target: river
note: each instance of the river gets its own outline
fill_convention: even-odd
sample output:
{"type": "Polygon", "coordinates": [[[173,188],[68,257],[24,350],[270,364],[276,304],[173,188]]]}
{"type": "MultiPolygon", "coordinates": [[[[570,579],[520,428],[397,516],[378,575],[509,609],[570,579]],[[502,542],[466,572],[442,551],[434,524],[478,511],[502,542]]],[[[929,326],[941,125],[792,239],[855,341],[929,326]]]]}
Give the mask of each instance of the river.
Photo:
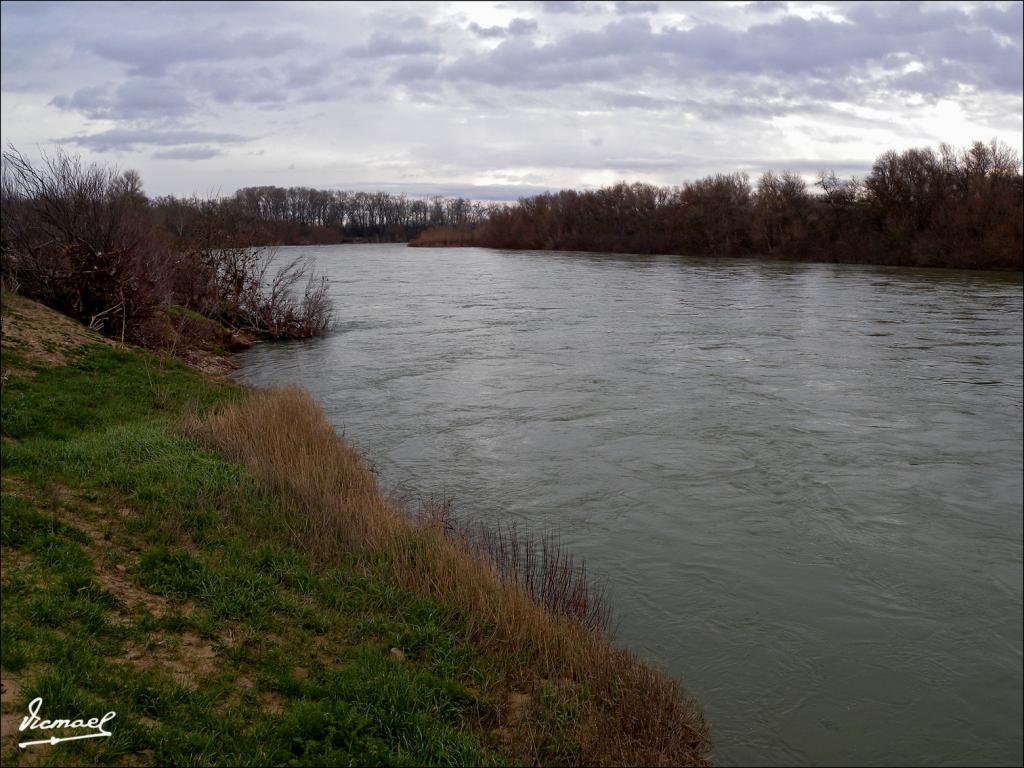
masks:
{"type": "Polygon", "coordinates": [[[320,341],[259,345],[242,355],[238,379],[261,387],[298,383],[311,390],[338,429],[373,461],[386,485],[414,493],[446,493],[465,518],[516,521],[521,528],[553,532],[609,584],[618,639],[682,680],[706,711],[718,764],[1017,764],[1024,762],[1022,659],[1022,451],[1023,303],[1021,275],[736,260],[353,245],[282,249],[282,256],[310,255],[332,280],[338,328],[320,341]]]}

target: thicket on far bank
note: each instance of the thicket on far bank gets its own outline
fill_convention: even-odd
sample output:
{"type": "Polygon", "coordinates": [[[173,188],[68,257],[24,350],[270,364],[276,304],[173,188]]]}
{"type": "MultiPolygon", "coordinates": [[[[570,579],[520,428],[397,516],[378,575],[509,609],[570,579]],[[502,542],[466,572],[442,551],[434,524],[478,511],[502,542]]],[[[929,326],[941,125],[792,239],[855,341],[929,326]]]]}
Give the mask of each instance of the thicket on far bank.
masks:
{"type": "Polygon", "coordinates": [[[232,196],[211,201],[164,196],[152,201],[153,208],[165,230],[177,237],[186,237],[201,224],[205,209],[212,208],[234,233],[243,233],[253,243],[273,245],[294,245],[381,242],[405,242],[432,228],[447,228],[456,231],[470,230],[483,221],[492,206],[460,197],[431,196],[427,199],[411,199],[402,193],[326,190],[304,187],[255,186],[237,190],[232,196]]]}
{"type": "Polygon", "coordinates": [[[815,191],[796,173],[763,173],[755,188],[745,173],[717,174],[673,188],[623,183],[594,191],[564,191],[520,199],[516,204],[494,209],[475,228],[427,230],[414,245],[472,245],[501,248],[784,258],[798,260],[949,268],[1022,270],[1024,195],[1019,154],[995,140],[958,150],[949,145],[881,154],[865,178],[839,179],[833,172],[820,172],[815,191]]]}
{"type": "Polygon", "coordinates": [[[12,147],[3,153],[1,242],[3,283],[9,288],[37,300],[111,336],[153,347],[203,342],[223,347],[237,342],[233,331],[257,337],[292,338],[316,336],[327,330],[332,314],[326,278],[315,275],[303,261],[278,263],[271,252],[253,247],[246,234],[230,226],[215,203],[198,204],[194,224],[187,236],[174,237],[161,225],[156,209],[143,193],[138,173],[87,164],[59,149],[36,165],[12,147]]]}
{"type": "MultiPolygon", "coordinates": [[[[564,715],[572,719],[577,741],[560,747],[549,742],[543,726],[526,741],[533,744],[532,752],[521,756],[526,764],[569,761],[584,765],[705,765],[708,735],[703,716],[677,682],[657,672],[628,652],[614,647],[604,635],[605,616],[600,595],[589,589],[585,575],[556,547],[524,543],[511,531],[483,535],[455,524],[443,509],[412,517],[381,491],[365,461],[336,434],[308,394],[298,389],[258,392],[192,424],[192,433],[230,461],[240,462],[276,497],[283,499],[289,527],[297,542],[325,561],[353,552],[374,568],[384,568],[393,581],[454,609],[466,626],[469,639],[503,662],[507,678],[518,680],[531,691],[523,706],[546,695],[575,703],[564,715]]],[[[520,713],[520,724],[529,728],[531,712],[520,713]]]]}

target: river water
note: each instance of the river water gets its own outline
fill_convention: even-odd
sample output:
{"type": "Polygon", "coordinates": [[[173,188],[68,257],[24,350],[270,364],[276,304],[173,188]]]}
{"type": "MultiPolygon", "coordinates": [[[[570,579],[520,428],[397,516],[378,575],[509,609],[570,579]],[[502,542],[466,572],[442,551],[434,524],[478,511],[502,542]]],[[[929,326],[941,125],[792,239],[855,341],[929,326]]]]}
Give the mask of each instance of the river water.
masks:
{"type": "Polygon", "coordinates": [[[608,582],[617,621],[616,638],[681,679],[707,712],[718,764],[1022,764],[1022,743],[1022,326],[1024,311],[1021,276],[839,265],[468,249],[417,249],[386,245],[281,249],[284,256],[307,254],[331,277],[339,329],[316,342],[260,345],[243,355],[239,379],[260,386],[300,383],[317,397],[336,426],[375,463],[385,484],[416,493],[445,493],[466,518],[517,521],[520,527],[554,532],[608,582]]]}

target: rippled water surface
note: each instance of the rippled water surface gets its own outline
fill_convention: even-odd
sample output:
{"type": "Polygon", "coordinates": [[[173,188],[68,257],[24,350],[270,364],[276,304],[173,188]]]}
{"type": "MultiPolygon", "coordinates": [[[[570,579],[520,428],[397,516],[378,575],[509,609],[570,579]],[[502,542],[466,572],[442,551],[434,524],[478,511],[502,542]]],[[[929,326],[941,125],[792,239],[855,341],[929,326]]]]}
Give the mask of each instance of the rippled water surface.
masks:
{"type": "Polygon", "coordinates": [[[620,639],[681,678],[706,710],[718,763],[939,764],[1022,763],[1022,288],[1019,276],[859,267],[392,246],[332,246],[285,251],[311,254],[332,279],[340,328],[325,340],[258,347],[243,355],[240,379],[258,385],[303,384],[320,400],[335,425],[375,461],[385,482],[415,492],[445,492],[466,515],[553,530],[610,582],[620,639]]]}

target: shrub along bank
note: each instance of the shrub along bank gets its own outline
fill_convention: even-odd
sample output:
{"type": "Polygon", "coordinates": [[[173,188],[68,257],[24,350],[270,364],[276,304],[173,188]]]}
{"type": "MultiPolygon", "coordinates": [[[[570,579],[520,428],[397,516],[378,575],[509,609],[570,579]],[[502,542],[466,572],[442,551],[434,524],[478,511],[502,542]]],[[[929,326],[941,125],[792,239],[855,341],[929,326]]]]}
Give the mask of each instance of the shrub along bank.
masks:
{"type": "Polygon", "coordinates": [[[304,260],[276,261],[272,252],[254,247],[251,233],[232,228],[214,201],[196,202],[193,225],[176,233],[161,224],[155,208],[143,193],[139,174],[84,162],[60,149],[35,164],[14,148],[2,153],[0,192],[3,214],[0,224],[0,277],[4,286],[28,296],[114,338],[158,349],[178,349],[182,341],[208,340],[207,324],[246,336],[270,338],[307,338],[324,333],[330,323],[332,309],[325,276],[315,276],[304,260]]]}

